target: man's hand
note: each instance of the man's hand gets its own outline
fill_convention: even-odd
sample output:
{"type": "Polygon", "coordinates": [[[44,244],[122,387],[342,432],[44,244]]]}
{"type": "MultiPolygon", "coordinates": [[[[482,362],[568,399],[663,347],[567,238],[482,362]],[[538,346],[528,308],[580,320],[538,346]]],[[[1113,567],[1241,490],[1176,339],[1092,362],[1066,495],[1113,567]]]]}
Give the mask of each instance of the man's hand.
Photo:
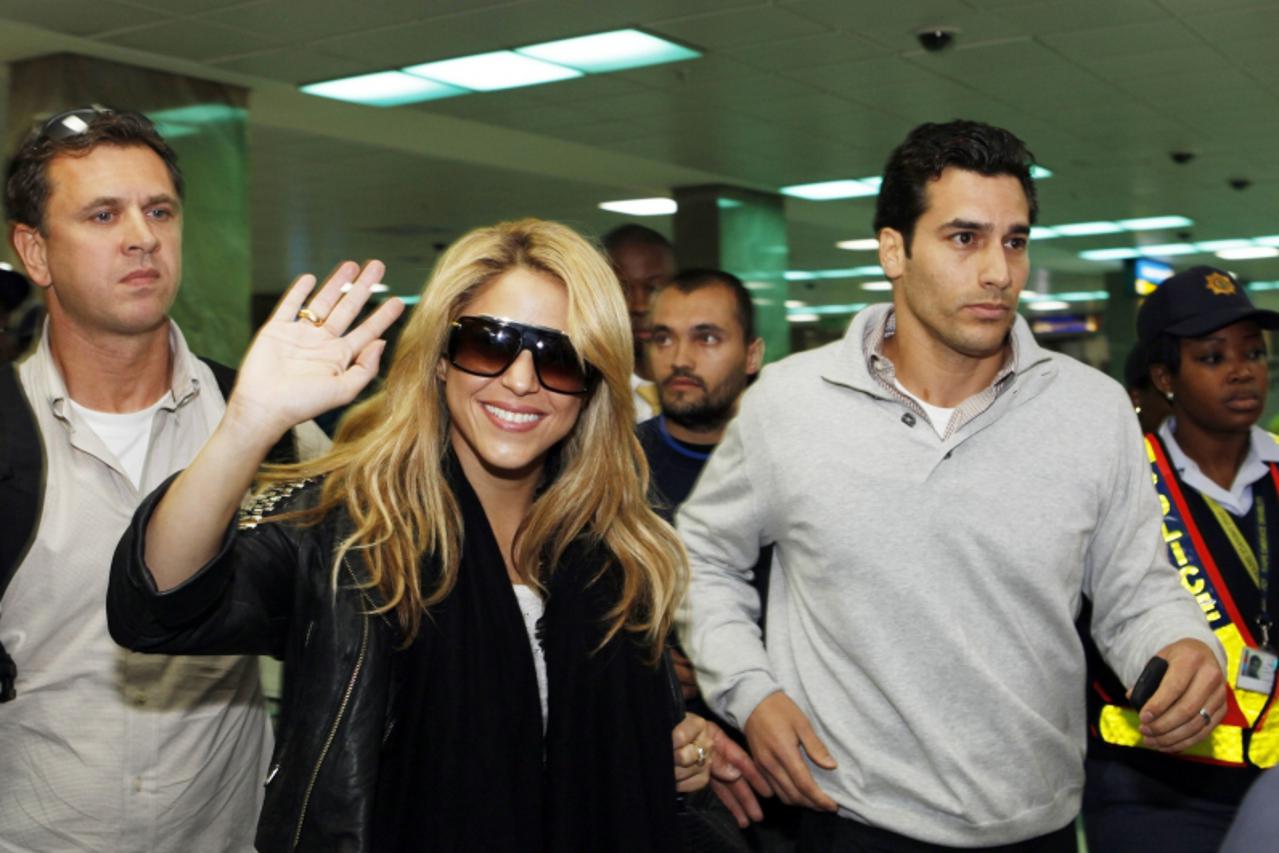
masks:
{"type": "Polygon", "coordinates": [[[740,827],[745,828],[753,821],[757,822],[763,820],[763,813],[755,794],[772,797],[772,789],[748,753],[714,722],[707,720],[706,725],[714,747],[714,755],[711,767],[711,789],[732,814],[740,827]]]}
{"type": "Polygon", "coordinates": [[[779,798],[786,803],[826,811],[836,811],[837,805],[815,782],[799,748],[817,765],[831,771],[838,765],[816,734],[804,714],[784,693],[779,691],[765,698],[750,715],[744,729],[752,755],[779,798]]]}
{"type": "Polygon", "coordinates": [[[709,783],[715,746],[706,720],[695,714],[686,713],[682,721],[673,729],[672,738],[677,793],[688,793],[702,789],[709,783]]]}
{"type": "Polygon", "coordinates": [[[1195,639],[1183,639],[1169,645],[1156,654],[1168,661],[1168,668],[1158,689],[1146,704],[1140,709],[1141,731],[1148,746],[1166,753],[1180,752],[1203,740],[1225,715],[1226,705],[1225,678],[1215,657],[1207,645],[1195,639]]]}
{"type": "Polygon", "coordinates": [[[670,657],[675,675],[680,685],[683,697],[686,701],[699,696],[699,690],[692,665],[688,658],[677,649],[670,648],[670,657]]]}

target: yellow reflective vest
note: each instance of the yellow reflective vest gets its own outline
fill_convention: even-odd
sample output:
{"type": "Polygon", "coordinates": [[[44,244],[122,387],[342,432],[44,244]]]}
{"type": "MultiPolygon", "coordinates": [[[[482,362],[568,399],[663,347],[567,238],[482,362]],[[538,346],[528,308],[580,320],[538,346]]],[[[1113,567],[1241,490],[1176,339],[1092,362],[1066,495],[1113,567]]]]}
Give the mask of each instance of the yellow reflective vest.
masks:
{"type": "MultiPolygon", "coordinates": [[[[1179,755],[1225,765],[1267,768],[1279,764],[1279,720],[1271,721],[1272,690],[1270,696],[1238,688],[1236,683],[1244,648],[1257,645],[1249,627],[1244,621],[1185,501],[1185,497],[1161,443],[1153,436],[1146,436],[1146,447],[1164,518],[1162,533],[1171,561],[1180,574],[1183,586],[1195,597],[1227,655],[1226,673],[1229,685],[1227,714],[1209,737],[1179,755]]],[[[1144,745],[1137,711],[1125,706],[1104,703],[1095,724],[1098,737],[1116,746],[1139,747],[1144,745]]],[[[1271,481],[1279,493],[1279,470],[1271,463],[1271,481]]]]}

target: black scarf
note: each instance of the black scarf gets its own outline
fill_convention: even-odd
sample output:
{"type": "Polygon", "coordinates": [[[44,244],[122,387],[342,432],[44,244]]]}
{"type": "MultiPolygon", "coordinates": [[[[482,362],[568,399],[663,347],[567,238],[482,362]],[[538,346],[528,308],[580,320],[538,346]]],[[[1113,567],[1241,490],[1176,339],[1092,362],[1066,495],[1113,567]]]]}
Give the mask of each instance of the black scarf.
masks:
{"type": "MultiPolygon", "coordinates": [[[[665,673],[643,662],[643,649],[624,632],[596,653],[606,614],[617,598],[618,572],[604,548],[581,541],[572,545],[550,575],[544,616],[538,626],[548,671],[548,714],[545,738],[529,640],[500,551],[481,504],[453,459],[446,472],[463,514],[464,542],[456,585],[444,602],[432,609],[413,645],[396,656],[397,722],[382,751],[375,814],[377,851],[518,851],[667,850],[677,847],[671,733],[675,721],[665,673]],[[605,564],[612,568],[593,580],[605,564]]],[[[423,568],[426,585],[434,582],[436,567],[429,562],[423,568]]]]}

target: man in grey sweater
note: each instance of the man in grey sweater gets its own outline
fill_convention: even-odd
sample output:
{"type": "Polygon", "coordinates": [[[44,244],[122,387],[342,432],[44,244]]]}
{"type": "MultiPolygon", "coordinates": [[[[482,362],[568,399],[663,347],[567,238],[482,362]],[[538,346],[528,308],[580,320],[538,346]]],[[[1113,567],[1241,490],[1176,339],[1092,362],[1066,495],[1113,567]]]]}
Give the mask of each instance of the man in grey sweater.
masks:
{"type": "Polygon", "coordinates": [[[1084,593],[1094,602],[1092,635],[1128,686],[1155,654],[1168,660],[1168,672],[1141,714],[1148,746],[1179,751],[1204,738],[1225,712],[1220,648],[1164,556],[1157,503],[1136,424],[1122,388],[1099,372],[1038,347],[1016,308],[1029,268],[1027,244],[1036,209],[1030,154],[1012,133],[970,121],[916,127],[889,159],[875,212],[881,262],[894,287],[894,303],[860,312],[843,341],[786,359],[764,371],[677,517],[694,572],[679,630],[711,707],[744,729],[754,756],[783,800],[808,806],[802,843],[815,850],[936,850],[934,845],[1073,852],[1085,746],[1084,658],[1073,624],[1084,593]],[[748,577],[760,547],[775,544],[765,650],[757,626],[759,601],[748,577]]]}

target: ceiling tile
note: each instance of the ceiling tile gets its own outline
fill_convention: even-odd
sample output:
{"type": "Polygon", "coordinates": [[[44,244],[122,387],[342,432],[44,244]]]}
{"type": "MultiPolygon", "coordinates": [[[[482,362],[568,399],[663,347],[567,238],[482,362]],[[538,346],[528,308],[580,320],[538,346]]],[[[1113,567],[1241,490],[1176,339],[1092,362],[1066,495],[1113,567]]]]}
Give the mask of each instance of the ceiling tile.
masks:
{"type": "Polygon", "coordinates": [[[1177,20],[1147,24],[1137,24],[1093,29],[1071,33],[1050,35],[1043,38],[1046,43],[1070,57],[1084,63],[1101,58],[1186,49],[1202,50],[1205,46],[1198,36],[1177,20]]]}
{"type": "MultiPolygon", "coordinates": [[[[1169,12],[1153,0],[1071,0],[1065,3],[1058,0],[997,0],[999,4],[996,15],[1013,23],[1026,32],[1037,36],[1095,28],[1098,21],[1103,21],[1109,26],[1164,20],[1170,17],[1169,12]]],[[[975,4],[990,9],[995,8],[989,0],[971,0],[975,4]]]]}
{"type": "Polygon", "coordinates": [[[725,52],[757,68],[768,70],[783,70],[852,61],[885,55],[889,51],[885,47],[854,35],[840,32],[789,39],[773,40],[748,46],[729,48],[725,52]]]}
{"type": "Polygon", "coordinates": [[[259,0],[245,1],[247,0],[126,0],[131,5],[170,15],[194,15],[234,6],[244,6],[251,5],[259,0]]]}
{"type": "Polygon", "coordinates": [[[84,36],[132,27],[152,24],[170,17],[172,13],[149,10],[107,0],[43,0],[39,3],[28,0],[0,0],[0,18],[11,20],[75,36],[84,36]]]}
{"type": "Polygon", "coordinates": [[[271,47],[280,46],[279,42],[219,25],[187,19],[175,19],[167,22],[102,37],[102,41],[146,51],[197,61],[210,61],[225,57],[233,57],[271,47]]]}
{"type": "Polygon", "coordinates": [[[223,60],[215,60],[213,64],[220,68],[267,79],[296,84],[315,82],[359,74],[370,70],[366,61],[337,56],[306,48],[284,48],[267,50],[223,60]]]}
{"type": "MultiPolygon", "coordinates": [[[[277,35],[289,44],[299,44],[330,36],[347,34],[353,30],[352,6],[347,0],[308,0],[304,2],[273,2],[269,1],[203,14],[201,19],[253,32],[269,32],[277,35]]],[[[416,3],[371,2],[360,5],[358,28],[362,30],[403,23],[424,18],[423,7],[416,3]]],[[[450,11],[464,11],[466,6],[458,1],[450,11]]]]}
{"type": "Polygon", "coordinates": [[[954,0],[913,0],[906,2],[851,3],[846,0],[782,0],[781,7],[826,25],[843,29],[864,36],[898,50],[921,50],[914,35],[923,28],[944,27],[958,32],[957,44],[1008,38],[1026,34],[1018,24],[1001,16],[974,10],[954,0]]]}
{"type": "Polygon", "coordinates": [[[1229,53],[1229,46],[1233,41],[1252,39],[1263,33],[1279,34],[1279,10],[1273,3],[1265,7],[1228,11],[1214,10],[1210,13],[1193,15],[1182,18],[1185,24],[1210,42],[1221,46],[1224,52],[1229,53]]]}
{"type": "Polygon", "coordinates": [[[736,10],[663,22],[659,28],[661,33],[694,46],[713,49],[765,43],[775,39],[783,39],[821,33],[825,28],[807,19],[775,7],[758,7],[745,10],[736,10]]]}

